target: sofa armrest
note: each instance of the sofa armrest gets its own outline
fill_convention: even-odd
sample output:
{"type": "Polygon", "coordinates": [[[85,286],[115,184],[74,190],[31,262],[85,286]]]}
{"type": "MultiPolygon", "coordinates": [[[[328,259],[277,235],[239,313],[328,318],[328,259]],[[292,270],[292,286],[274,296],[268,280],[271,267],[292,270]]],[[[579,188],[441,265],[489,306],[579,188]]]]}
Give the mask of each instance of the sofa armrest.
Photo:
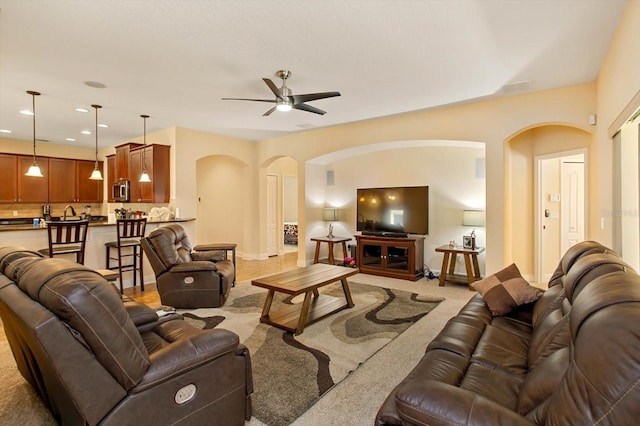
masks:
{"type": "Polygon", "coordinates": [[[197,333],[188,333],[186,337],[173,342],[150,355],[151,365],[143,378],[131,392],[141,392],[164,382],[189,370],[196,368],[201,365],[228,354],[234,357],[239,344],[239,337],[233,332],[222,329],[214,329],[212,330],[202,330],[197,333]]]}
{"type": "Polygon", "coordinates": [[[521,425],[535,425],[530,420],[511,410],[473,392],[444,383],[432,380],[422,380],[418,381],[410,381],[399,387],[396,396],[396,409],[406,425],[429,425],[433,426],[454,424],[461,425],[484,425],[491,426],[500,424],[516,426],[521,425]]]}
{"type": "Polygon", "coordinates": [[[217,271],[217,267],[215,263],[210,261],[190,261],[192,262],[179,263],[172,267],[169,271],[171,273],[187,273],[203,271],[217,271]]]}

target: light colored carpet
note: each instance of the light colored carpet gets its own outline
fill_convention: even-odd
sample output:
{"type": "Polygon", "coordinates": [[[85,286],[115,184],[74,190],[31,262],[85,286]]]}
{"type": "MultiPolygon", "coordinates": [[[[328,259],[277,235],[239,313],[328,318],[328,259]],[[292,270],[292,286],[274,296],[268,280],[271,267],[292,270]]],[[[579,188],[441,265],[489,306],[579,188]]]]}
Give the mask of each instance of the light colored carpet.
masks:
{"type": "MultiPolygon", "coordinates": [[[[250,351],[251,357],[254,392],[251,397],[254,417],[271,426],[287,426],[303,413],[329,390],[361,365],[375,353],[426,315],[443,299],[439,297],[424,297],[412,292],[359,283],[351,280],[349,288],[355,306],[335,313],[315,324],[307,326],[302,334],[295,336],[278,328],[259,322],[260,317],[267,291],[244,282],[237,283],[224,307],[181,311],[189,321],[202,328],[222,328],[231,330],[240,336],[240,340],[250,351]]],[[[276,293],[271,308],[272,313],[295,304],[299,310],[303,300],[303,294],[294,298],[281,293],[276,293]]],[[[320,288],[320,302],[327,297],[335,297],[346,303],[340,282],[320,288]]]]}
{"type": "MultiPolygon", "coordinates": [[[[474,293],[470,291],[464,286],[449,285],[439,288],[437,280],[420,280],[416,282],[359,274],[349,281],[418,293],[420,296],[445,299],[425,317],[380,349],[356,370],[348,374],[345,379],[332,388],[318,401],[291,424],[296,425],[370,425],[374,423],[376,412],[390,391],[405,377],[421,358],[427,345],[435,336],[451,316],[455,315],[474,293]]],[[[20,424],[22,426],[49,425],[54,423],[29,385],[23,380],[16,367],[8,345],[0,345],[0,380],[2,380],[4,393],[0,397],[0,425],[20,424]]],[[[262,426],[266,424],[255,418],[246,424],[253,426],[262,426]]]]}

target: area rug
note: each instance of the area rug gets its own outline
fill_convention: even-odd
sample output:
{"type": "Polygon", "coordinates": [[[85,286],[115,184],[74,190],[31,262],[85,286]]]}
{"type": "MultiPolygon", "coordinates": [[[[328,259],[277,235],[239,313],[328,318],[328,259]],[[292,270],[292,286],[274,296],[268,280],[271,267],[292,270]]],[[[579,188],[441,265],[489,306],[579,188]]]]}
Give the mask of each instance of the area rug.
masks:
{"type": "MultiPolygon", "coordinates": [[[[431,311],[442,299],[427,298],[414,293],[351,282],[350,287],[355,307],[343,310],[305,328],[303,333],[297,336],[266,324],[258,323],[267,290],[251,286],[247,281],[236,284],[223,308],[180,311],[187,319],[202,328],[224,328],[239,334],[241,342],[249,348],[252,362],[254,392],[252,396],[253,416],[269,426],[289,425],[333,387],[379,350],[431,311]]],[[[292,299],[277,293],[272,306],[272,312],[284,304],[302,304],[303,295],[292,299]]],[[[320,293],[344,298],[340,283],[321,288],[320,293]]]]}

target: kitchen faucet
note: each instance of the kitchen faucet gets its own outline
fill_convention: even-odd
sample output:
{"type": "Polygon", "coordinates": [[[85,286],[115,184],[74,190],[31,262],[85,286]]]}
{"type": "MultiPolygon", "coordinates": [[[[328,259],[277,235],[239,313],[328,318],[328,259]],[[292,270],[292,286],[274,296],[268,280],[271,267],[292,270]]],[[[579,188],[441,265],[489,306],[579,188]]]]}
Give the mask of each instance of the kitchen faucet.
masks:
{"type": "Polygon", "coordinates": [[[74,209],[71,205],[67,205],[64,210],[63,215],[63,221],[66,221],[67,214],[67,210],[70,209],[71,209],[71,213],[73,217],[74,215],[75,217],[76,213],[74,209]]]}

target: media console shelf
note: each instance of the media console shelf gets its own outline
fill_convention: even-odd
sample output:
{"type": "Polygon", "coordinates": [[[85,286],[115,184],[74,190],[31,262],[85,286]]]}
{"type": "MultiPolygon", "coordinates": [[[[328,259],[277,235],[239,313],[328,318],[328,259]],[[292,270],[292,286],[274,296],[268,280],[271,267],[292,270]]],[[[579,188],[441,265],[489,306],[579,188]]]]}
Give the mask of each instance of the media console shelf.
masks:
{"type": "Polygon", "coordinates": [[[420,236],[412,236],[399,238],[393,237],[366,235],[356,235],[357,245],[357,257],[356,262],[360,272],[370,274],[415,281],[424,276],[424,268],[423,264],[424,254],[424,238],[420,236]]]}

